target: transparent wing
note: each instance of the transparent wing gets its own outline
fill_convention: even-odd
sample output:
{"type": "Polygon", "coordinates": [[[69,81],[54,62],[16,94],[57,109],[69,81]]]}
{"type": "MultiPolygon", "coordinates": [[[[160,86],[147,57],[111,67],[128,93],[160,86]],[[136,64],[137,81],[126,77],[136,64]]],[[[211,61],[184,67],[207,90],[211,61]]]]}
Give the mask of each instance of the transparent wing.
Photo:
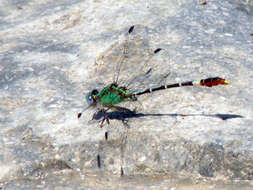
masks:
{"type": "Polygon", "coordinates": [[[115,82],[121,86],[125,86],[130,92],[132,92],[155,86],[162,82],[164,78],[168,77],[168,69],[161,69],[164,64],[156,58],[159,54],[160,49],[154,48],[150,48],[149,42],[149,38],[147,28],[140,26],[135,27],[134,31],[126,35],[125,39],[119,41],[114,44],[110,47],[104,52],[100,54],[96,61],[95,75],[100,82],[103,81],[104,84],[109,84],[115,82]]]}

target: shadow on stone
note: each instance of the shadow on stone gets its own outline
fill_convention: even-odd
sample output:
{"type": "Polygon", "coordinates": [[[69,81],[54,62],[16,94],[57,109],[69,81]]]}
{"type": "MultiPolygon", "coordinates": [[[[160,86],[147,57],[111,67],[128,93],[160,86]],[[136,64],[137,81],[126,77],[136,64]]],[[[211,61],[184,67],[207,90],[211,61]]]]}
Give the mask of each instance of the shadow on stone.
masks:
{"type": "MultiPolygon", "coordinates": [[[[124,125],[128,125],[127,124],[128,119],[132,118],[149,117],[167,117],[165,116],[174,117],[186,117],[193,116],[210,117],[219,118],[217,119],[225,120],[239,118],[243,118],[243,116],[235,114],[179,114],[175,113],[163,114],[155,114],[141,113],[137,113],[136,110],[133,110],[133,111],[127,108],[120,107],[116,107],[118,111],[114,111],[108,112],[106,113],[109,120],[121,120],[124,125]]],[[[100,120],[103,116],[102,112],[98,112],[97,115],[95,115],[94,119],[96,120],[100,120]]]]}

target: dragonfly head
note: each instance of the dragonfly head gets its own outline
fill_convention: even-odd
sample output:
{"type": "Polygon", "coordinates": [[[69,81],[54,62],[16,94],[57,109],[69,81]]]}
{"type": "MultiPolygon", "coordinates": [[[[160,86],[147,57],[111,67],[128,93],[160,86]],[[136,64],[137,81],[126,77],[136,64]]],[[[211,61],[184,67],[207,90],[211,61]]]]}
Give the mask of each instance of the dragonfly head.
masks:
{"type": "Polygon", "coordinates": [[[86,102],[91,106],[96,104],[96,95],[98,94],[98,90],[95,89],[93,90],[87,94],[86,95],[86,102]]]}

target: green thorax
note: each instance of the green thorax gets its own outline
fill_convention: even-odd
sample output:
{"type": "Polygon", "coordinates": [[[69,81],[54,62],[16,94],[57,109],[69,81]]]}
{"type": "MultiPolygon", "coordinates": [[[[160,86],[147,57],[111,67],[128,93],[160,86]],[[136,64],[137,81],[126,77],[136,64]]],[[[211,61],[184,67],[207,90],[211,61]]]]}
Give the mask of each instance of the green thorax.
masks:
{"type": "Polygon", "coordinates": [[[117,104],[123,101],[136,101],[137,99],[134,94],[127,93],[125,87],[118,87],[118,85],[114,83],[109,85],[100,91],[96,96],[97,99],[101,102],[103,106],[111,106],[115,104],[117,104]]]}

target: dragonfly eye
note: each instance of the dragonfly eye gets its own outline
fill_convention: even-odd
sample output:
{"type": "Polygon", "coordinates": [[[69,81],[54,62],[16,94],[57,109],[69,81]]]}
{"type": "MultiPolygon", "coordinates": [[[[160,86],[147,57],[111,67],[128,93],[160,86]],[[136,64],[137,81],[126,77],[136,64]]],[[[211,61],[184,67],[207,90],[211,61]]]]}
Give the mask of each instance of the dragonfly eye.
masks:
{"type": "Polygon", "coordinates": [[[97,95],[98,94],[98,90],[94,89],[93,91],[92,89],[91,95],[97,95]]]}
{"type": "Polygon", "coordinates": [[[86,95],[86,102],[90,105],[94,104],[96,101],[93,96],[94,96],[98,94],[98,91],[95,89],[93,90],[87,94],[86,95]]]}

